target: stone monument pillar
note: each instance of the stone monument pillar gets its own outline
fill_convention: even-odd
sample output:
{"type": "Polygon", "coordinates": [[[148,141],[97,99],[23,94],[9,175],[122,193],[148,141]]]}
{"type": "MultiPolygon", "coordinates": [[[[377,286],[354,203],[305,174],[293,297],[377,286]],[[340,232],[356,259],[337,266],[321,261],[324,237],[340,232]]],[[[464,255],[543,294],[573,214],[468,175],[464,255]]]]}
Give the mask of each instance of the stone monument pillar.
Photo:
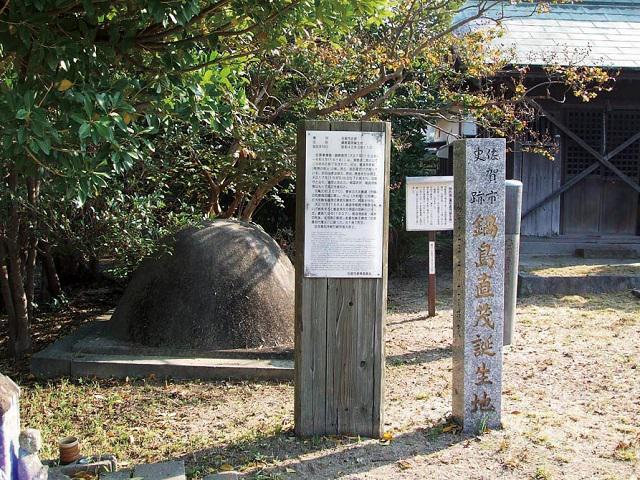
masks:
{"type": "Polygon", "coordinates": [[[506,189],[505,196],[505,308],[504,331],[504,345],[511,345],[513,341],[513,335],[515,324],[519,262],[519,250],[523,183],[517,180],[507,180],[505,183],[506,189]]]}
{"type": "Polygon", "coordinates": [[[464,432],[477,432],[501,426],[501,399],[504,304],[505,175],[505,139],[477,139],[456,140],[453,145],[454,173],[454,267],[453,390],[453,416],[461,424],[464,432]]]}
{"type": "Polygon", "coordinates": [[[0,469],[8,479],[15,479],[17,475],[17,467],[20,429],[19,400],[20,391],[18,386],[8,377],[0,374],[0,469]]]}

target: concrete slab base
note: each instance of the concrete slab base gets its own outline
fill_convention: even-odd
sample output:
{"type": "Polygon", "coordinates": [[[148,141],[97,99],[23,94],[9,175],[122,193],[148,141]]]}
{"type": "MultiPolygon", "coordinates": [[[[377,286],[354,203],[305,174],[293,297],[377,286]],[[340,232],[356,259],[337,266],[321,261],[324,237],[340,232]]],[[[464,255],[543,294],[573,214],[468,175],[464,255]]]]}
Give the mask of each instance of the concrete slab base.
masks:
{"type": "Polygon", "coordinates": [[[291,352],[284,350],[234,350],[211,352],[200,352],[170,351],[141,346],[109,337],[107,333],[108,325],[105,321],[109,317],[102,317],[97,320],[81,327],[75,332],[63,338],[32,356],[31,369],[36,378],[51,378],[60,376],[110,378],[142,377],[152,375],[158,378],[195,379],[256,379],[286,381],[293,379],[293,361],[291,352]]]}
{"type": "Polygon", "coordinates": [[[152,464],[145,464],[136,466],[133,470],[124,470],[116,472],[101,474],[99,480],[126,480],[132,478],[147,480],[186,480],[185,466],[183,461],[169,461],[152,464]]]}
{"type": "Polygon", "coordinates": [[[169,461],[160,463],[140,465],[134,468],[133,478],[140,478],[146,480],[186,480],[185,467],[184,462],[180,461],[169,461]]]}
{"type": "Polygon", "coordinates": [[[574,295],[628,291],[633,289],[640,288],[640,257],[627,259],[613,258],[582,258],[563,256],[535,256],[525,255],[520,257],[520,272],[518,280],[518,296],[525,296],[541,294],[566,295],[574,295]]]}
{"type": "Polygon", "coordinates": [[[539,276],[531,274],[520,274],[518,280],[518,296],[521,297],[535,295],[575,295],[605,293],[628,291],[633,289],[640,288],[640,276],[624,276],[610,275],[588,276],[575,276],[571,277],[563,276],[539,276]]]}

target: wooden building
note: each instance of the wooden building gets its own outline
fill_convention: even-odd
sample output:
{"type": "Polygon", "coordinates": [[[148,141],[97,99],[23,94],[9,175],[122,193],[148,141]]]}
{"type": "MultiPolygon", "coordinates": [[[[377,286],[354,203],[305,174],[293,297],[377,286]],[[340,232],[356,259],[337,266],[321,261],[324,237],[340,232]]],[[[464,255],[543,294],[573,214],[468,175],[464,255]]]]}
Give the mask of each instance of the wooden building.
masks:
{"type": "Polygon", "coordinates": [[[557,152],[553,161],[539,155],[524,152],[517,143],[509,159],[508,176],[523,181],[523,253],[573,253],[580,248],[616,249],[640,254],[640,2],[617,0],[583,0],[577,3],[554,5],[549,12],[542,13],[535,3],[497,2],[491,13],[500,19],[505,33],[498,41],[501,47],[515,52],[516,64],[531,66],[532,78],[548,62],[570,65],[601,66],[618,74],[612,91],[600,94],[596,100],[585,103],[572,96],[563,103],[541,102],[535,104],[537,113],[535,124],[552,138],[557,152]]]}

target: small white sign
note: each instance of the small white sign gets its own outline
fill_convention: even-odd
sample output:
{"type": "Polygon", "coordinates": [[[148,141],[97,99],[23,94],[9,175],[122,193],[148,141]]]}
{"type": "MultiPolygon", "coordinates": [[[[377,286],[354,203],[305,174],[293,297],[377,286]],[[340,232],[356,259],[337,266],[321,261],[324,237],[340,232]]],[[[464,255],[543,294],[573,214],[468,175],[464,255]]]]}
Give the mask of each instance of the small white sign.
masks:
{"type": "Polygon", "coordinates": [[[453,230],[453,176],[429,176],[427,177],[406,177],[406,231],[436,231],[453,230]]]}
{"type": "Polygon", "coordinates": [[[428,256],[429,263],[428,272],[431,276],[432,275],[436,273],[435,266],[435,241],[429,241],[429,258],[428,256]]]}
{"type": "Polygon", "coordinates": [[[322,131],[306,131],[304,275],[306,277],[339,278],[382,278],[384,199],[385,132],[322,131]]]}

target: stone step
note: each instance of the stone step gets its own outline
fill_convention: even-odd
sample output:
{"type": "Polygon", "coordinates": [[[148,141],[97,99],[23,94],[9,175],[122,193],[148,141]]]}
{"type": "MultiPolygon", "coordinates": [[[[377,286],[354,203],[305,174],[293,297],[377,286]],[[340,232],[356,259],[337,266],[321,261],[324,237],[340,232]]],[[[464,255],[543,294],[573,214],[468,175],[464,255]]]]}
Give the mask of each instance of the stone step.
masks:
{"type": "Polygon", "coordinates": [[[611,259],[631,259],[638,258],[638,252],[632,248],[614,247],[603,247],[601,248],[580,248],[576,249],[575,254],[578,257],[590,259],[606,258],[611,259]]]}
{"type": "Polygon", "coordinates": [[[160,463],[140,465],[134,468],[133,477],[139,477],[145,480],[186,480],[185,466],[183,461],[169,461],[160,463]]]}
{"type": "Polygon", "coordinates": [[[186,480],[185,466],[183,461],[168,461],[152,464],[144,464],[135,467],[133,471],[127,470],[102,474],[100,476],[100,480],[124,480],[132,478],[140,478],[146,480],[186,480]]]}
{"type": "Polygon", "coordinates": [[[114,472],[104,473],[100,475],[100,480],[127,480],[131,478],[132,472],[131,470],[119,470],[121,471],[114,472]]]}

